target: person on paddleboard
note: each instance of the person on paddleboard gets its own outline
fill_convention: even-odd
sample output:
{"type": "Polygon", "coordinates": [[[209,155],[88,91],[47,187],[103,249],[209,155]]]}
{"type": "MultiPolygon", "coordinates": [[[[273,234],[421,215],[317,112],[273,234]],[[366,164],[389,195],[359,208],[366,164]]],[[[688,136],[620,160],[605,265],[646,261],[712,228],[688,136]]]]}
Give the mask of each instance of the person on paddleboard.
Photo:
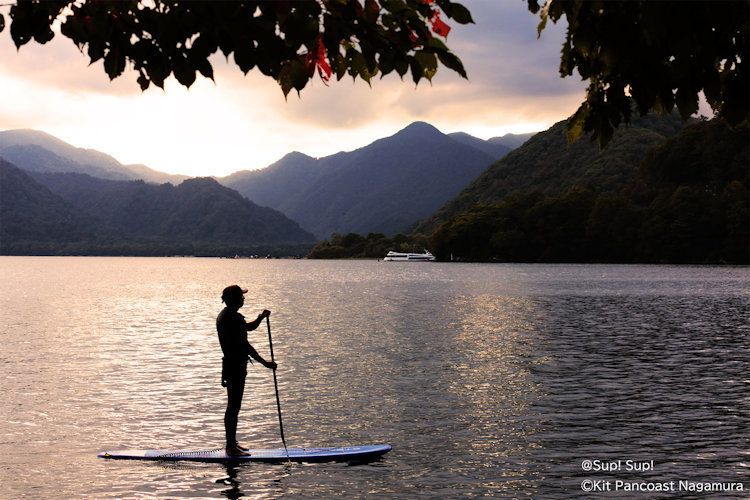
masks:
{"type": "Polygon", "coordinates": [[[222,384],[227,390],[227,406],[224,419],[226,436],[226,451],[229,456],[248,455],[247,449],[239,445],[236,438],[237,423],[245,386],[247,363],[250,358],[254,359],[267,368],[276,370],[276,362],[264,360],[247,341],[247,332],[254,330],[259,326],[263,319],[270,316],[270,310],[264,310],[255,321],[249,322],[238,311],[244,304],[244,294],[248,292],[237,285],[225,287],[222,294],[222,300],[226,306],[219,314],[216,321],[217,331],[223,354],[222,363],[222,384]]]}

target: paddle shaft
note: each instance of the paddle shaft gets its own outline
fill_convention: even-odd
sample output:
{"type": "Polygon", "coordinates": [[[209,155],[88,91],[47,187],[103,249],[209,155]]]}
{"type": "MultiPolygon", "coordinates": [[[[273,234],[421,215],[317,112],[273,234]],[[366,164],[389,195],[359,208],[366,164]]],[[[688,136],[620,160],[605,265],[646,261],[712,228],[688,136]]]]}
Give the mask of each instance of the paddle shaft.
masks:
{"type": "MultiPolygon", "coordinates": [[[[280,433],[283,445],[288,458],[289,455],[288,450],[284,435],[280,402],[277,379],[275,367],[273,370],[273,374],[275,391],[277,406],[280,428],[280,433]]],[[[270,321],[268,316],[266,316],[267,327],[268,331],[269,343],[270,352],[272,361],[275,362],[273,351],[272,337],[271,336],[270,321]]]]}

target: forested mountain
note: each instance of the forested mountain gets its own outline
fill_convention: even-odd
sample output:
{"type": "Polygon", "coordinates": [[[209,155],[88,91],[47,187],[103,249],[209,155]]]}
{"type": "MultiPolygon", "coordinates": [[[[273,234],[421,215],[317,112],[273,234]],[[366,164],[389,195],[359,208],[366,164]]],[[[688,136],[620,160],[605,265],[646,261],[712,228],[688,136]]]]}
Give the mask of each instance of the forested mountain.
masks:
{"type": "MultiPolygon", "coordinates": [[[[457,193],[490,164],[512,149],[504,143],[517,141],[525,137],[508,135],[484,141],[463,133],[443,134],[429,124],[417,122],[391,137],[381,139],[363,148],[318,159],[296,152],[291,153],[265,169],[239,172],[218,180],[223,184],[239,191],[246,197],[259,205],[277,209],[320,237],[327,236],[332,232],[360,231],[365,232],[379,231],[394,234],[430,214],[457,193]]],[[[43,132],[32,130],[9,130],[0,133],[0,156],[28,172],[41,173],[79,173],[106,180],[142,180],[158,183],[169,182],[176,184],[187,178],[158,172],[142,165],[123,165],[107,154],[74,146],[43,132]]]]}
{"type": "Polygon", "coordinates": [[[448,136],[429,124],[417,122],[390,137],[379,140],[363,148],[316,159],[297,153],[291,154],[264,170],[252,172],[239,172],[221,180],[224,184],[237,190],[254,201],[277,209],[320,238],[327,237],[333,232],[378,232],[393,234],[403,230],[413,222],[429,215],[458,192],[497,158],[448,136]]]}
{"type": "Polygon", "coordinates": [[[431,241],[433,252],[442,259],[518,262],[643,262],[666,263],[726,263],[747,264],[750,259],[750,224],[748,168],[748,144],[750,140],[747,124],[730,130],[721,119],[689,125],[678,134],[647,150],[629,184],[618,193],[590,183],[572,184],[564,193],[556,183],[541,183],[499,199],[494,193],[502,192],[504,187],[487,183],[489,193],[468,209],[454,214],[435,231],[431,241]]]}
{"type": "Polygon", "coordinates": [[[499,142],[488,140],[486,141],[462,132],[447,134],[452,139],[463,144],[467,145],[484,152],[493,158],[493,161],[498,160],[510,152],[513,148],[499,142]]]}
{"type": "Polygon", "coordinates": [[[178,183],[188,177],[183,175],[172,175],[156,171],[143,165],[123,165],[111,156],[94,150],[75,147],[49,134],[35,130],[19,129],[0,132],[0,156],[24,170],[32,172],[72,172],[88,174],[98,178],[118,180],[133,180],[142,179],[148,182],[167,182],[178,183]]]}
{"type": "Polygon", "coordinates": [[[475,203],[490,204],[499,203],[511,193],[537,190],[546,195],[560,195],[573,186],[585,186],[605,195],[618,194],[631,181],[646,150],[677,134],[683,125],[678,114],[660,116],[652,115],[634,118],[629,125],[618,128],[611,142],[602,153],[596,144],[583,139],[569,145],[566,134],[567,121],[559,122],[546,131],[537,134],[488,168],[462,191],[428,218],[416,226],[416,232],[429,234],[442,223],[454,216],[467,210],[475,203]]]}
{"type": "Polygon", "coordinates": [[[311,243],[315,238],[276,210],[254,204],[237,193],[208,178],[189,179],[177,186],[148,184],[142,181],[117,181],[94,178],[85,174],[63,173],[26,173],[2,160],[2,252],[7,253],[141,253],[166,254],[177,253],[232,254],[255,247],[283,244],[311,243]]]}
{"type": "Polygon", "coordinates": [[[633,204],[646,210],[645,217],[639,228],[639,252],[653,255],[658,248],[670,260],[700,261],[704,257],[710,260],[737,263],[748,263],[750,256],[750,158],[748,150],[750,143],[750,132],[747,124],[731,129],[721,119],[686,127],[681,133],[647,152],[631,185],[623,193],[633,204]]]}
{"type": "Polygon", "coordinates": [[[218,179],[222,184],[236,190],[249,199],[262,206],[268,206],[277,209],[290,199],[297,198],[306,189],[308,185],[320,176],[317,159],[298,152],[292,152],[265,168],[251,171],[245,170],[234,173],[226,177],[218,179]]]}
{"type": "Polygon", "coordinates": [[[538,132],[519,134],[506,134],[502,136],[494,137],[487,140],[483,140],[462,132],[449,133],[448,136],[460,142],[463,142],[476,148],[486,152],[498,160],[514,149],[519,147],[538,132]]]}
{"type": "Polygon", "coordinates": [[[74,206],[31,178],[28,174],[6,161],[0,158],[0,253],[5,254],[24,253],[28,252],[35,253],[43,249],[56,248],[69,243],[77,243],[91,240],[97,234],[102,234],[106,231],[103,224],[74,206]]]}
{"type": "Polygon", "coordinates": [[[43,144],[20,146],[12,134],[0,133],[0,154],[16,155],[28,162],[30,174],[0,158],[0,253],[167,255],[172,254],[224,255],[266,253],[258,247],[280,244],[297,245],[297,255],[304,254],[316,237],[300,228],[303,223],[324,237],[336,232],[312,253],[320,257],[364,256],[392,248],[416,250],[428,245],[440,259],[533,262],[603,262],[748,263],[750,256],[748,125],[731,129],[721,120],[695,121],[686,127],[678,117],[648,115],[620,128],[605,151],[584,140],[568,145],[565,121],[537,134],[493,164],[493,159],[505,149],[491,149],[485,142],[460,133],[447,136],[428,124],[415,123],[398,133],[357,150],[318,159],[294,152],[263,170],[233,174],[221,181],[235,186],[255,202],[209,178],[190,179],[178,185],[103,179],[80,173],[49,173],[49,169],[89,169],[93,174],[124,175],[117,165],[86,160],[102,153],[78,151],[82,156],[64,156],[66,149],[53,138],[43,144]],[[447,200],[451,200],[420,224],[414,235],[389,237],[435,209],[447,200]],[[300,224],[261,204],[283,210],[300,224]]]}
{"type": "Polygon", "coordinates": [[[194,178],[186,180],[177,186],[166,183],[159,185],[146,183],[142,181],[115,181],[99,179],[82,174],[39,174],[31,174],[51,190],[87,213],[93,214],[129,235],[166,238],[178,241],[217,241],[229,243],[272,243],[313,241],[313,237],[276,210],[259,206],[243,197],[237,192],[221,185],[212,178],[194,178]]]}
{"type": "Polygon", "coordinates": [[[487,142],[500,144],[509,147],[511,150],[519,147],[522,145],[532,137],[538,133],[533,131],[532,133],[512,134],[513,133],[506,134],[502,136],[490,138],[487,142]]]}

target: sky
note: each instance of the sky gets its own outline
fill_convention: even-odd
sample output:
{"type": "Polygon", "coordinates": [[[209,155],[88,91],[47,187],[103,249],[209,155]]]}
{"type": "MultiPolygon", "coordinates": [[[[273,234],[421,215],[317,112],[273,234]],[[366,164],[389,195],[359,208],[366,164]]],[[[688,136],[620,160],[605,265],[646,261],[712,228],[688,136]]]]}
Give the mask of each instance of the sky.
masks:
{"type": "MultiPolygon", "coordinates": [[[[286,99],[276,82],[254,70],[246,75],[219,54],[212,59],[216,81],[200,78],[187,90],[170,77],[163,90],[152,86],[142,93],[132,70],[111,82],[104,72],[101,61],[92,65],[71,41],[59,34],[45,46],[31,42],[16,50],[7,27],[0,35],[0,87],[4,96],[0,114],[0,130],[27,129],[42,130],[78,147],[94,149],[110,154],[123,164],[144,164],[158,171],[195,176],[224,176],[233,172],[266,167],[294,150],[317,158],[356,149],[396,133],[415,121],[426,121],[445,133],[462,131],[483,139],[514,133],[543,131],[572,114],[584,98],[586,83],[576,76],[561,78],[557,69],[566,24],[548,25],[537,40],[538,18],[527,10],[527,2],[520,0],[464,0],[476,23],[464,26],[452,23],[446,43],[462,60],[468,74],[468,81],[441,65],[431,84],[427,80],[415,85],[408,74],[403,81],[395,74],[373,79],[372,85],[347,77],[324,86],[317,75],[298,96],[293,90],[286,99]]],[[[7,7],[0,7],[8,23],[7,7]]]]}

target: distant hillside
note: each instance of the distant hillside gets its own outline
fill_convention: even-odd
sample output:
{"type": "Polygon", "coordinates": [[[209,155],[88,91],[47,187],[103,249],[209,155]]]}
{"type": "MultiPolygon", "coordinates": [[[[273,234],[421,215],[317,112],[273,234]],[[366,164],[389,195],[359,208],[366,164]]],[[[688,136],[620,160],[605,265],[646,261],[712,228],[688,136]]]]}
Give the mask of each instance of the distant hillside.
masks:
{"type": "Polygon", "coordinates": [[[500,144],[510,148],[511,149],[515,149],[521,146],[532,137],[538,133],[536,132],[530,132],[532,133],[514,134],[507,134],[503,136],[490,138],[487,142],[500,144]]]}
{"type": "Polygon", "coordinates": [[[689,125],[676,136],[647,152],[631,185],[626,188],[625,194],[634,204],[648,208],[643,223],[639,230],[638,251],[652,259],[660,258],[672,261],[748,263],[750,259],[750,134],[747,122],[731,130],[721,119],[689,125]]]}
{"type": "Polygon", "coordinates": [[[236,189],[255,202],[276,208],[322,239],[334,232],[344,233],[353,232],[363,233],[380,232],[391,235],[398,233],[414,222],[427,216],[457,193],[497,158],[448,136],[428,124],[417,122],[390,137],[379,140],[363,148],[316,159],[294,152],[266,169],[254,172],[239,172],[220,181],[226,185],[236,189]]]}
{"type": "Polygon", "coordinates": [[[104,226],[99,222],[34,180],[28,174],[6,161],[0,158],[0,253],[6,254],[26,250],[34,251],[72,242],[87,241],[104,232],[104,226]]]}
{"type": "Polygon", "coordinates": [[[149,184],[142,181],[116,181],[99,179],[83,174],[51,174],[37,173],[32,176],[58,195],[86,213],[94,215],[128,235],[140,237],[166,238],[173,241],[206,242],[214,241],[243,244],[312,242],[315,237],[301,229],[299,225],[273,209],[259,206],[243,197],[237,192],[221,185],[213,179],[205,178],[189,179],[176,186],[167,183],[159,185],[149,184]]]}
{"type": "Polygon", "coordinates": [[[69,172],[82,173],[105,179],[120,180],[133,180],[142,179],[148,182],[162,183],[167,182],[178,183],[188,177],[183,175],[172,175],[156,171],[143,165],[123,165],[110,155],[94,150],[75,147],[49,134],[34,130],[20,129],[0,132],[0,156],[24,170],[32,172],[69,172]]]}
{"type": "Polygon", "coordinates": [[[747,264],[750,260],[750,178],[748,147],[750,140],[747,123],[731,129],[720,119],[688,125],[676,135],[647,150],[643,156],[634,178],[620,194],[606,194],[587,186],[573,186],[561,193],[532,190],[514,193],[497,202],[476,204],[452,217],[432,234],[430,247],[439,260],[515,262],[628,262],[699,264],[747,264]]]}
{"type": "Polygon", "coordinates": [[[462,132],[447,134],[450,138],[484,152],[493,158],[493,161],[500,159],[514,149],[506,145],[496,141],[494,142],[483,140],[462,132]]]}
{"type": "Polygon", "coordinates": [[[187,180],[178,186],[148,184],[142,181],[118,181],[99,179],[83,174],[27,173],[4,160],[0,160],[0,254],[17,254],[172,255],[176,254],[225,255],[281,252],[285,255],[304,254],[310,249],[315,238],[276,210],[255,205],[236,192],[220,185],[215,180],[204,178],[187,180]]]}
{"type": "Polygon", "coordinates": [[[299,197],[309,184],[316,180],[320,175],[317,159],[311,157],[298,152],[293,152],[286,155],[281,159],[265,168],[251,171],[240,171],[218,180],[223,184],[242,193],[247,198],[262,206],[267,206],[278,209],[286,200],[299,197]]]}
{"type": "Polygon", "coordinates": [[[621,126],[606,149],[600,153],[596,144],[584,139],[568,144],[566,133],[566,121],[557,123],[548,130],[537,134],[488,168],[459,194],[415,227],[415,231],[427,234],[455,215],[467,210],[476,203],[496,204],[514,192],[527,192],[537,190],[546,195],[558,195],[564,193],[573,186],[589,187],[604,195],[619,194],[635,175],[645,151],[678,133],[684,125],[677,114],[660,116],[650,115],[633,119],[630,125],[621,126]]]}
{"type": "Polygon", "coordinates": [[[449,133],[448,136],[458,141],[474,147],[487,153],[491,156],[498,160],[511,151],[518,148],[538,132],[519,134],[509,134],[484,140],[477,138],[463,132],[449,133]]]}
{"type": "Polygon", "coordinates": [[[641,161],[637,174],[625,191],[627,195],[640,202],[652,202],[666,195],[670,195],[681,186],[697,186],[709,193],[717,193],[733,182],[738,182],[747,188],[750,187],[750,162],[748,158],[748,150],[750,146],[750,137],[747,124],[730,129],[722,120],[713,120],[688,125],[679,134],[648,150],[641,161]]]}

